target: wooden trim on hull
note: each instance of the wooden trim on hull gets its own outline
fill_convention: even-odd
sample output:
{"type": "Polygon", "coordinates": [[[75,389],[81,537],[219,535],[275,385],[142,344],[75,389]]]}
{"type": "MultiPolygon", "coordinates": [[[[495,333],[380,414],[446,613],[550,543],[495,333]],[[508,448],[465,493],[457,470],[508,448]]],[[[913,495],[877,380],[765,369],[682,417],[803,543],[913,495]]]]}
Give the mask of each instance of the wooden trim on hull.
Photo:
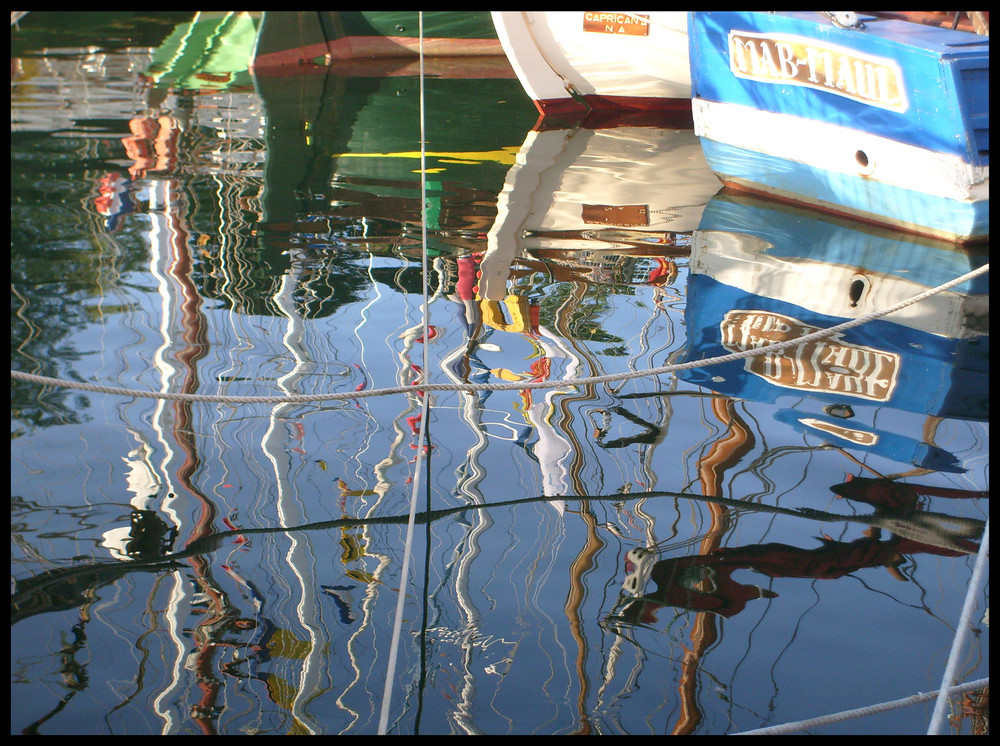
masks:
{"type": "Polygon", "coordinates": [[[693,130],[693,117],[690,109],[682,109],[678,111],[654,110],[616,110],[589,110],[582,116],[574,119],[542,116],[534,128],[537,131],[570,127],[578,127],[591,130],[612,129],[623,127],[637,127],[682,130],[693,130]]]}
{"type": "MultiPolygon", "coordinates": [[[[356,36],[342,38],[325,43],[317,43],[291,49],[265,54],[252,60],[252,73],[263,74],[279,72],[284,68],[292,68],[306,66],[328,66],[334,62],[391,59],[412,59],[419,56],[419,40],[411,37],[356,36]]],[[[498,39],[486,39],[426,38],[424,42],[424,58],[454,58],[499,57],[507,61],[498,39]]]]}
{"type": "MultiPolygon", "coordinates": [[[[278,78],[330,73],[344,77],[362,78],[417,77],[421,74],[419,58],[407,57],[378,58],[338,60],[327,62],[323,60],[316,62],[311,61],[274,67],[252,68],[253,74],[259,77],[278,78]]],[[[505,57],[488,56],[484,57],[444,57],[428,58],[424,60],[424,75],[430,78],[457,79],[494,79],[515,80],[516,75],[505,57]]]]}
{"type": "Polygon", "coordinates": [[[589,94],[573,98],[562,98],[533,101],[536,107],[542,115],[560,115],[585,114],[591,111],[637,111],[675,113],[691,112],[691,98],[682,99],[620,96],[611,96],[596,94],[589,94]]]}
{"type": "Polygon", "coordinates": [[[540,115],[532,130],[540,132],[578,127],[586,129],[611,129],[621,127],[649,127],[675,129],[694,129],[692,103],[687,99],[671,99],[645,100],[657,102],[650,106],[625,106],[615,103],[608,103],[608,97],[600,97],[600,101],[594,101],[588,97],[584,97],[586,104],[574,99],[557,99],[535,103],[540,115]],[[587,104],[597,104],[590,109],[587,104]]]}
{"type": "Polygon", "coordinates": [[[957,234],[952,231],[901,220],[894,220],[891,216],[879,215],[842,205],[838,205],[810,198],[795,192],[789,192],[723,174],[717,174],[725,189],[738,194],[743,193],[765,198],[790,206],[807,210],[837,218],[846,219],[868,225],[965,246],[970,246],[989,242],[988,228],[983,232],[977,230],[964,234],[957,234]]]}

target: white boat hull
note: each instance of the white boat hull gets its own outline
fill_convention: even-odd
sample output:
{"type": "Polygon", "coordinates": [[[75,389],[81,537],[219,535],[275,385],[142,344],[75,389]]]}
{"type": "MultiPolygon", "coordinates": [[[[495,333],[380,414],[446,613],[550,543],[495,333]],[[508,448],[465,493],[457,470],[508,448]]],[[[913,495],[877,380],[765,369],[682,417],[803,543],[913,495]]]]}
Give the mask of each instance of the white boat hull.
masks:
{"type": "Polygon", "coordinates": [[[591,110],[620,110],[624,109],[682,111],[689,108],[691,91],[686,12],[602,13],[587,11],[494,11],[492,16],[500,42],[526,92],[543,115],[577,114],[591,110]]]}

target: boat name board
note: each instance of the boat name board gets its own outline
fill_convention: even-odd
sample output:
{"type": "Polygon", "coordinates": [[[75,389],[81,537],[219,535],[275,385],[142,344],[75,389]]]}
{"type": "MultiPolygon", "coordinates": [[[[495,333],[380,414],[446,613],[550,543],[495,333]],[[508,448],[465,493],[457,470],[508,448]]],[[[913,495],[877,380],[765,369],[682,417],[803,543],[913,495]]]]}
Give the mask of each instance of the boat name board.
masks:
{"type": "Polygon", "coordinates": [[[644,204],[612,206],[608,205],[585,204],[582,207],[582,221],[587,224],[594,224],[624,226],[649,226],[649,206],[644,204]]]}
{"type": "Polygon", "coordinates": [[[649,32],[648,16],[641,16],[629,13],[613,12],[597,12],[589,11],[583,13],[583,32],[618,34],[637,36],[648,36],[649,32]]]}
{"type": "Polygon", "coordinates": [[[780,34],[760,34],[733,30],[729,32],[730,71],[737,77],[765,83],[793,85],[825,91],[870,105],[901,113],[907,110],[908,104],[901,70],[897,63],[889,59],[860,53],[854,50],[834,45],[822,45],[809,38],[780,34]]]}
{"type": "MultiPolygon", "coordinates": [[[[747,371],[779,386],[803,391],[840,394],[884,403],[890,398],[898,380],[900,355],[868,347],[843,342],[840,334],[816,341],[808,341],[777,351],[745,359],[745,367],[747,371]]],[[[720,324],[722,346],[731,352],[741,352],[791,340],[821,330],[786,315],[763,311],[738,309],[727,312],[720,324]]]]}

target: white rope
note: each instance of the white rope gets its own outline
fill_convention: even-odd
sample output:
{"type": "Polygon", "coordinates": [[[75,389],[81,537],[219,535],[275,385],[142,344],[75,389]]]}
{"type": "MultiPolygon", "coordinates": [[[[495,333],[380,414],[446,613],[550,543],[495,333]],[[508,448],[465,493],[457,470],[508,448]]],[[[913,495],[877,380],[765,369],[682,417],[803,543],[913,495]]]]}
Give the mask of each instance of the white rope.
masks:
{"type": "MultiPolygon", "coordinates": [[[[408,518],[396,607],[378,730],[379,736],[387,733],[389,715],[401,630],[415,525],[417,496],[424,451],[428,416],[428,395],[423,395],[421,403],[421,414],[408,518]]],[[[424,343],[422,347],[422,377],[426,377],[429,370],[428,350],[430,346],[429,327],[428,271],[426,173],[425,89],[423,36],[423,12],[418,10],[419,64],[419,108],[421,199],[422,272],[422,328],[424,343]]]]}
{"type": "Polygon", "coordinates": [[[940,735],[946,721],[945,709],[957,675],[959,658],[972,627],[972,615],[980,592],[985,581],[985,571],[989,550],[989,519],[987,519],[974,570],[968,588],[959,623],[943,678],[939,695],[935,705],[927,735],[940,735]]]}
{"type": "Polygon", "coordinates": [[[591,377],[503,383],[471,384],[422,382],[415,385],[339,393],[287,395],[239,396],[194,394],[145,391],[65,380],[11,370],[11,378],[33,383],[133,397],[236,404],[288,402],[302,403],[363,398],[419,391],[460,391],[465,392],[540,389],[573,385],[589,385],[636,378],[674,373],[678,371],[705,367],[777,352],[794,346],[828,337],[888,315],[988,272],[989,263],[950,281],[906,299],[888,308],[870,313],[832,327],[774,344],[717,357],[637,371],[591,377]]]}
{"type": "MultiPolygon", "coordinates": [[[[780,735],[883,712],[927,701],[939,695],[938,690],[933,692],[921,693],[904,698],[815,718],[783,724],[776,726],[735,733],[730,735],[780,735]]],[[[959,693],[980,688],[989,685],[988,677],[951,688],[950,693],[959,693]]]]}

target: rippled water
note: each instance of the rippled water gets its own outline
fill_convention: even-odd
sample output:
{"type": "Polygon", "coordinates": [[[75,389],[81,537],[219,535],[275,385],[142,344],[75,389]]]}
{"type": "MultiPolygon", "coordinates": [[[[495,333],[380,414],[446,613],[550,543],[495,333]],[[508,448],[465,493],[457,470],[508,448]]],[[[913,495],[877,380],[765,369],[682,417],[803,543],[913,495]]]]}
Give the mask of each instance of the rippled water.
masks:
{"type": "MultiPolygon", "coordinates": [[[[724,734],[838,712],[939,688],[988,513],[988,280],[965,283],[936,302],[787,356],[581,384],[566,379],[636,372],[717,355],[834,324],[938,284],[988,261],[985,249],[965,250],[720,193],[691,131],[644,126],[537,128],[535,111],[511,75],[427,79],[427,323],[425,330],[417,77],[342,71],[264,80],[209,62],[189,76],[165,62],[190,18],[185,14],[29,15],[12,34],[12,369],[141,391],[235,396],[402,392],[313,402],[187,402],[12,381],[12,734],[375,734],[384,705],[390,734],[724,734]],[[436,383],[554,383],[548,388],[463,392],[406,390],[421,379],[436,383]],[[406,582],[401,588],[410,503],[417,512],[406,582]],[[397,664],[389,664],[399,593],[403,598],[397,664]]],[[[810,730],[817,734],[925,732],[933,702],[810,730]]],[[[961,681],[988,676],[988,591],[975,597],[974,634],[959,660],[961,681]]],[[[978,732],[989,714],[977,692],[954,707],[954,733],[978,732]]]]}

